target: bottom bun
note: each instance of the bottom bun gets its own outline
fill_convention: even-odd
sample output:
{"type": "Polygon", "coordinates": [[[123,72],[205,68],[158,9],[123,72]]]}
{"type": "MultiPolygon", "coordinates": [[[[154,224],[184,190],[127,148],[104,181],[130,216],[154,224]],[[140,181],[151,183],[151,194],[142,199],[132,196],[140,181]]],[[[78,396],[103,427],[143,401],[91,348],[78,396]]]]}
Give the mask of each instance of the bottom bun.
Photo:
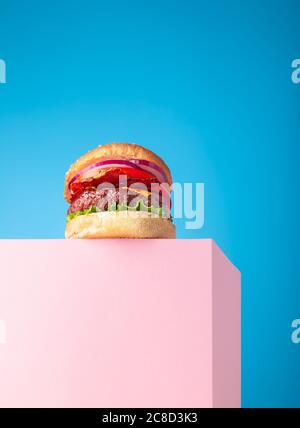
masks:
{"type": "Polygon", "coordinates": [[[176,238],[176,230],[174,225],[171,220],[166,218],[154,217],[153,214],[141,211],[122,211],[118,212],[101,212],[84,215],[81,215],[67,222],[65,235],[67,239],[118,238],[164,238],[169,239],[176,238]]]}

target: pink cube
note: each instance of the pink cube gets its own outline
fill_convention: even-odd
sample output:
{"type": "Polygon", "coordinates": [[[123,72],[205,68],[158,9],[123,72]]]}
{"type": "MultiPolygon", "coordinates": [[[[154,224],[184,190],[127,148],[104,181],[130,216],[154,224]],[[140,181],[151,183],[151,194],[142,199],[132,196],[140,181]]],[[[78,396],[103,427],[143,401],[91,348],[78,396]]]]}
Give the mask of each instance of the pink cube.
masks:
{"type": "Polygon", "coordinates": [[[240,407],[240,274],[211,240],[1,240],[0,245],[1,269],[0,304],[0,407],[240,407]]]}

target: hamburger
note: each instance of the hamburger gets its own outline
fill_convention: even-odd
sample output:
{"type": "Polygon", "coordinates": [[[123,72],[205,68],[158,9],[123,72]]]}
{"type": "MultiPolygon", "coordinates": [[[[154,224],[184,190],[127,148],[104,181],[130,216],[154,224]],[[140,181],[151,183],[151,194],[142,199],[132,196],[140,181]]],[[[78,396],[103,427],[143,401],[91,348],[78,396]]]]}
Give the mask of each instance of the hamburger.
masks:
{"type": "Polygon", "coordinates": [[[121,143],[111,143],[94,149],[85,154],[74,163],[66,174],[65,181],[64,195],[69,205],[65,235],[67,239],[78,238],[176,238],[176,233],[170,212],[171,208],[171,201],[170,194],[172,183],[171,173],[164,161],[157,155],[143,147],[135,144],[121,143]]]}

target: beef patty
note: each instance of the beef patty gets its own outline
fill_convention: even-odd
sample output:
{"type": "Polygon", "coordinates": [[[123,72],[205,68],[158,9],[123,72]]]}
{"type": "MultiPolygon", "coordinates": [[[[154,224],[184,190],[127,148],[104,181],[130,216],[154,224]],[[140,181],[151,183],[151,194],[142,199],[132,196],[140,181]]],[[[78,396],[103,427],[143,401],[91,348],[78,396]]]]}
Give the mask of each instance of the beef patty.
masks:
{"type": "Polygon", "coordinates": [[[158,194],[148,192],[130,191],[128,195],[127,189],[98,189],[91,187],[92,188],[87,188],[78,196],[73,200],[68,211],[68,215],[80,211],[84,211],[94,206],[100,211],[107,211],[109,206],[112,204],[122,204],[120,203],[130,205],[134,199],[134,202],[143,201],[145,205],[150,206],[158,207],[162,206],[162,196],[160,191],[158,194]]]}

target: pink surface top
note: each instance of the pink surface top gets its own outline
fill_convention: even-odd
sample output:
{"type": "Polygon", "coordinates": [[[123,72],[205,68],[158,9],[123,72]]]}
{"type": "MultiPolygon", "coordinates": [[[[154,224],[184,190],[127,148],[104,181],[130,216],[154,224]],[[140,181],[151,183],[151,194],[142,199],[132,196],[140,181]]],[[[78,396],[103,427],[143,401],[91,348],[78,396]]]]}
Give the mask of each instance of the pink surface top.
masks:
{"type": "Polygon", "coordinates": [[[239,316],[239,273],[222,254],[214,256],[212,240],[38,240],[2,240],[0,244],[1,270],[0,303],[0,406],[97,407],[208,407],[213,405],[213,396],[222,406],[222,396],[228,405],[239,405],[240,359],[239,316]],[[226,337],[230,355],[213,355],[213,334],[220,334],[217,317],[213,322],[213,304],[220,294],[224,309],[223,323],[229,316],[229,325],[237,325],[233,332],[222,330],[226,337]],[[219,396],[214,392],[213,373],[215,364],[219,379],[228,364],[234,381],[231,387],[231,399],[225,398],[228,388],[217,385],[219,396]],[[213,257],[221,258],[223,266],[215,265],[218,288],[213,294],[213,257]]]}

